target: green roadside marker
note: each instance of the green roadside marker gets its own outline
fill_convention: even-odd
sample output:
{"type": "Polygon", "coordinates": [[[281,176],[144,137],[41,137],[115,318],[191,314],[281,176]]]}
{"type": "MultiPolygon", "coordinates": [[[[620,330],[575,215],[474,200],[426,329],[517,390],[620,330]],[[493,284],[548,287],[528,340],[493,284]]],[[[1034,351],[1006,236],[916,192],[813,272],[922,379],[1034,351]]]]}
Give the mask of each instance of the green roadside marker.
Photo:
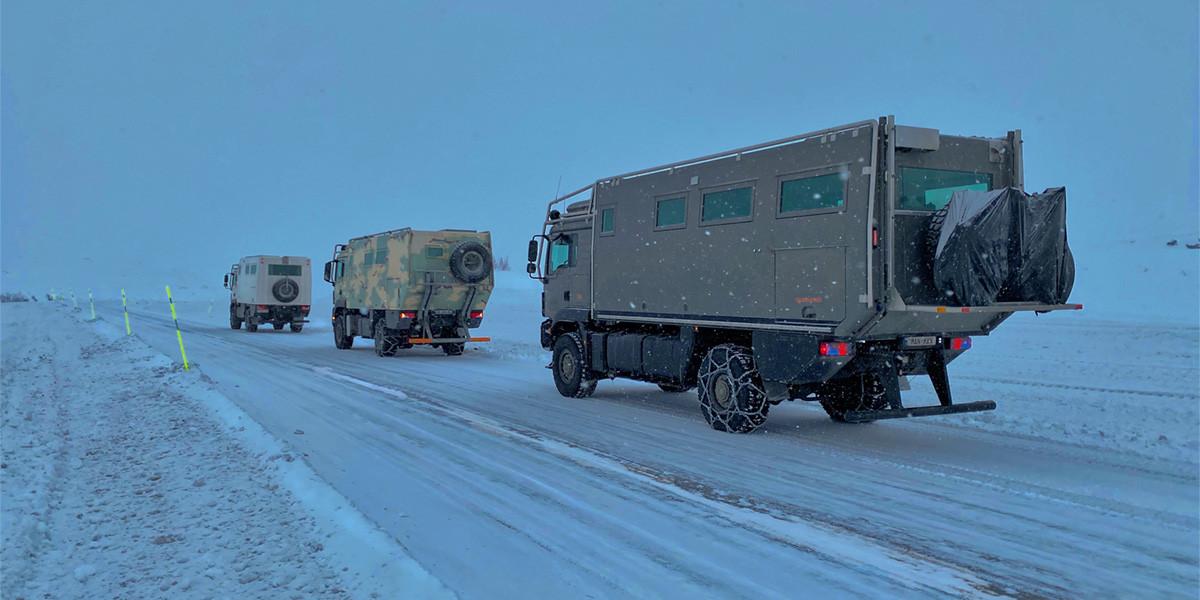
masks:
{"type": "Polygon", "coordinates": [[[89,288],[89,301],[91,316],[91,320],[93,321],[97,320],[94,304],[94,298],[91,290],[89,288]]]}
{"type": "Polygon", "coordinates": [[[127,336],[131,335],[131,330],[128,312],[127,307],[127,303],[125,289],[122,287],[121,292],[122,304],[124,316],[124,320],[126,332],[127,336]]]}
{"type": "Polygon", "coordinates": [[[177,337],[185,372],[186,371],[190,370],[188,360],[187,358],[181,331],[178,323],[175,306],[173,302],[169,285],[165,287],[170,307],[171,315],[175,326],[177,337]]]}

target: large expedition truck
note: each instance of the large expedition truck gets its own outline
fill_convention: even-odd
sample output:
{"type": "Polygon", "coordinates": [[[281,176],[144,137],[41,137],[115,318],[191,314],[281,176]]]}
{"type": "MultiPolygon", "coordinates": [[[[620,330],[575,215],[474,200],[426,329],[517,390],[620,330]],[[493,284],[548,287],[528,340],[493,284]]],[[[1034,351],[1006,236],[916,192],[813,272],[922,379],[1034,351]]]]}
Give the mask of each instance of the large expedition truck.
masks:
{"type": "Polygon", "coordinates": [[[324,279],[333,285],[332,326],[335,346],[340,349],[351,349],[355,336],[372,339],[377,356],[393,356],[397,350],[419,345],[431,345],[449,355],[462,355],[466,342],[487,342],[488,338],[470,336],[469,329],[479,327],[494,284],[490,233],[467,230],[421,231],[405,228],[355,238],[335,246],[333,259],[325,264],[324,279]]]}
{"type": "Polygon", "coordinates": [[[658,384],[667,393],[697,388],[702,413],[713,429],[750,432],[765,422],[770,406],[785,400],[817,400],[834,421],[858,423],[882,419],[993,410],[994,401],[953,402],[946,366],[971,347],[971,336],[987,335],[1016,311],[1044,312],[1083,308],[1066,302],[1075,273],[1065,234],[1065,189],[1056,188],[1039,195],[1024,194],[1021,131],[997,138],[950,136],[933,129],[898,126],[892,117],[882,117],[606,178],[550,202],[541,233],[530,242],[528,272],[543,283],[541,345],[552,352],[551,372],[558,391],[566,397],[588,397],[600,378],[624,377],[658,384]],[[940,403],[934,406],[904,408],[900,393],[911,375],[929,375],[940,403]]]}
{"type": "Polygon", "coordinates": [[[271,256],[259,255],[244,257],[234,264],[224,278],[224,287],[230,290],[229,316],[231,329],[238,329],[245,323],[247,331],[255,332],[260,324],[271,323],[277,331],[288,325],[292,332],[300,332],[307,321],[311,305],[311,263],[309,258],[298,256],[271,256]]]}

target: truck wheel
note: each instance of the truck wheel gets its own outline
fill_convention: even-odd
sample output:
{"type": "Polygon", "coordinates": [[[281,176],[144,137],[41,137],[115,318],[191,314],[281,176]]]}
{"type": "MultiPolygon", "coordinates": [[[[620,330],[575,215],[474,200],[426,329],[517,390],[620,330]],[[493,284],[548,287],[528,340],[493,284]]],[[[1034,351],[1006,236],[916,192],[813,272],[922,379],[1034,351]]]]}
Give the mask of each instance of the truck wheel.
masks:
{"type": "Polygon", "coordinates": [[[680,393],[688,391],[692,387],[675,384],[661,383],[657,385],[663,392],[672,393],[680,393]]]}
{"type": "Polygon", "coordinates": [[[236,330],[240,329],[242,324],[242,319],[239,318],[231,314],[230,319],[230,325],[231,329],[236,330]]]}
{"type": "MultiPolygon", "coordinates": [[[[821,394],[820,404],[833,421],[845,423],[845,414],[850,411],[879,410],[889,408],[884,386],[879,376],[874,374],[864,374],[826,384],[825,389],[821,394]]],[[[858,423],[865,423],[871,421],[862,421],[858,423]]]]}
{"type": "Polygon", "coordinates": [[[246,330],[249,332],[256,332],[258,329],[258,324],[254,317],[251,317],[246,320],[246,330]]]}
{"type": "Polygon", "coordinates": [[[333,321],[333,332],[335,347],[343,350],[352,348],[354,339],[354,336],[345,335],[346,328],[345,317],[341,315],[336,315],[333,321]]]}
{"type": "Polygon", "coordinates": [[[301,323],[292,322],[289,325],[291,331],[297,333],[301,332],[303,328],[303,324],[301,323]]]}
{"type": "Polygon", "coordinates": [[[375,323],[373,330],[374,346],[375,352],[378,356],[385,357],[395,356],[396,351],[396,344],[386,336],[386,329],[384,324],[384,320],[380,317],[375,323]]]}
{"type": "Polygon", "coordinates": [[[555,384],[560,394],[566,397],[583,398],[591,395],[596,387],[596,380],[587,377],[590,373],[584,362],[584,348],[582,339],[578,333],[570,332],[559,336],[555,342],[553,349],[552,371],[555,384]]]}
{"type": "Polygon", "coordinates": [[[472,284],[486,279],[492,272],[492,259],[489,250],[481,243],[473,241],[467,241],[457,246],[452,253],[449,260],[450,269],[454,277],[465,283],[472,284]]]}
{"type": "Polygon", "coordinates": [[[447,344],[442,344],[441,349],[446,355],[453,356],[463,355],[465,344],[463,343],[449,343],[447,344]]]}
{"type": "Polygon", "coordinates": [[[738,433],[751,432],[765,422],[769,408],[769,403],[751,353],[747,348],[733,344],[722,344],[711,348],[702,361],[698,376],[698,395],[702,411],[708,423],[716,430],[738,433]]]}
{"type": "Polygon", "coordinates": [[[274,329],[278,331],[278,330],[282,330],[284,326],[284,323],[278,322],[273,322],[272,324],[274,329]]]}

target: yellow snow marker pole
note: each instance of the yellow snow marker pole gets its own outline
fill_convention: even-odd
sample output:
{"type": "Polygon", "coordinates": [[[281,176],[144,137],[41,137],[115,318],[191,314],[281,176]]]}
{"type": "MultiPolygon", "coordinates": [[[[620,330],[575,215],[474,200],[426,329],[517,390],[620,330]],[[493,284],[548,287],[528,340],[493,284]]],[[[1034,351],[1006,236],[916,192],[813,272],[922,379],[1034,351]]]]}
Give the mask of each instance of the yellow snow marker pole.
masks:
{"type": "Polygon", "coordinates": [[[89,289],[89,303],[90,307],[91,319],[93,321],[97,320],[97,318],[94,306],[94,299],[93,295],[92,290],[89,289]]]}
{"type": "Polygon", "coordinates": [[[175,306],[174,305],[169,285],[165,287],[170,306],[171,314],[175,327],[184,368],[185,371],[190,370],[188,361],[182,338],[182,334],[178,323],[175,306]]]}
{"type": "Polygon", "coordinates": [[[128,312],[127,307],[127,302],[125,290],[123,287],[121,291],[122,304],[124,316],[124,320],[126,332],[127,336],[131,335],[131,330],[128,312]]]}

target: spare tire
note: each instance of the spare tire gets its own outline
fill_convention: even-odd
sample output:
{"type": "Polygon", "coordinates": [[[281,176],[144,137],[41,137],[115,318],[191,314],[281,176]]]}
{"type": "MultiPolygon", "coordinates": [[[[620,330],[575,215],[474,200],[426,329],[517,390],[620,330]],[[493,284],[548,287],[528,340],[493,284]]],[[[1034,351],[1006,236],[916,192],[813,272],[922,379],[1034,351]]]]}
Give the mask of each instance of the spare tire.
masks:
{"type": "Polygon", "coordinates": [[[272,288],[272,294],[277,301],[284,303],[288,303],[293,301],[298,297],[300,290],[299,284],[290,278],[285,278],[276,282],[272,288]]]}
{"type": "Polygon", "coordinates": [[[491,254],[485,245],[475,241],[469,241],[458,245],[452,253],[449,262],[450,268],[454,277],[465,283],[476,283],[487,278],[492,273],[492,261],[491,254]]]}

